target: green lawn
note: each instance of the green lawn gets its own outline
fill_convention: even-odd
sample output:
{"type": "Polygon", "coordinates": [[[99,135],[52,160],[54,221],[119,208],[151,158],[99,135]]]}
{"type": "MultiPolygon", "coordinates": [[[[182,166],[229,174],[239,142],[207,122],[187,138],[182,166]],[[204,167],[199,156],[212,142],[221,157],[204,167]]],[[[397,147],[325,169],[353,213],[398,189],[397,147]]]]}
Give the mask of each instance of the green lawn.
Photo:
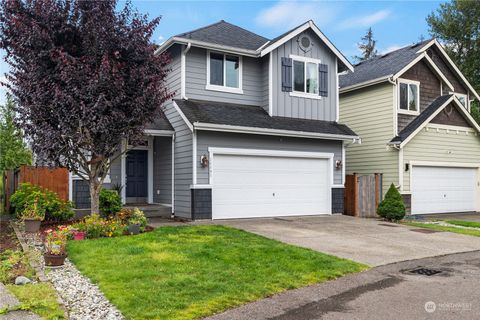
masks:
{"type": "Polygon", "coordinates": [[[473,221],[455,220],[448,220],[444,222],[446,222],[449,224],[466,227],[479,228],[480,228],[480,222],[473,221]]]}
{"type": "Polygon", "coordinates": [[[193,319],[209,315],[283,291],[336,278],[349,273],[365,270],[367,266],[343,259],[282,243],[236,229],[220,226],[202,226],[163,227],[149,233],[133,236],[68,242],[68,255],[81,272],[97,284],[110,301],[115,304],[128,319],[193,319]]]}
{"type": "Polygon", "coordinates": [[[444,226],[436,224],[416,222],[402,222],[402,223],[410,226],[426,228],[439,231],[450,232],[468,235],[476,236],[480,236],[480,228],[479,230],[460,228],[453,226],[444,226]]]}

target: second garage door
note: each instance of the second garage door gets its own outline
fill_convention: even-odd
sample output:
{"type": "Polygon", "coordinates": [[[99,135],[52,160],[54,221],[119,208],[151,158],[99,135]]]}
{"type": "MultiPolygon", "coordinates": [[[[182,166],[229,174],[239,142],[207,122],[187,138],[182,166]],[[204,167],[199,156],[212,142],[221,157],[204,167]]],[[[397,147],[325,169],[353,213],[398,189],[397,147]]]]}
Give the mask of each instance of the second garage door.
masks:
{"type": "Polygon", "coordinates": [[[477,168],[463,168],[441,167],[419,166],[413,166],[412,171],[412,214],[442,213],[475,211],[476,207],[475,199],[477,184],[477,168]]]}
{"type": "Polygon", "coordinates": [[[213,180],[212,197],[212,213],[213,219],[307,215],[331,213],[331,170],[328,159],[311,157],[307,158],[280,156],[221,154],[215,154],[211,172],[213,180]]]}

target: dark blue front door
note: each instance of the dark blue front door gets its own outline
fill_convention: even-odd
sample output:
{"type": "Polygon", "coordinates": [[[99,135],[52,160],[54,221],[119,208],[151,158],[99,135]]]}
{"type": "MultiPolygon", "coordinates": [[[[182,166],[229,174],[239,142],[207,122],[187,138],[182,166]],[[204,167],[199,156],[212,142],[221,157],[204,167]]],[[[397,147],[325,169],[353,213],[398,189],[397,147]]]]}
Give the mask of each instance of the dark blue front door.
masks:
{"type": "MultiPolygon", "coordinates": [[[[126,198],[147,198],[148,192],[148,169],[147,158],[148,152],[145,150],[132,150],[128,151],[126,159],[126,176],[127,180],[126,185],[126,198]]],[[[136,201],[147,200],[145,199],[130,199],[136,201]]]]}

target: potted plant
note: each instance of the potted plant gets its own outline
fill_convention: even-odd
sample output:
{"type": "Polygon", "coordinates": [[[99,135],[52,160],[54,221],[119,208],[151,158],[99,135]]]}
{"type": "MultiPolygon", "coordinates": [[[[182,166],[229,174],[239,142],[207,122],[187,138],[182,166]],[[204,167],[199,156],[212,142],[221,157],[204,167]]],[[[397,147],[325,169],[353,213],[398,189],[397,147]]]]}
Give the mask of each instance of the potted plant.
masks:
{"type": "Polygon", "coordinates": [[[136,208],[133,211],[133,212],[128,220],[128,232],[133,235],[136,235],[143,231],[146,225],[147,220],[144,214],[140,209],[136,208]]]}
{"type": "Polygon", "coordinates": [[[34,199],[33,203],[27,204],[21,214],[21,218],[25,225],[25,231],[29,233],[34,233],[38,232],[40,228],[41,222],[45,217],[45,208],[38,203],[38,198],[34,199]]]}
{"type": "Polygon", "coordinates": [[[81,223],[78,223],[71,226],[70,231],[72,235],[73,240],[85,240],[86,236],[86,228],[85,224],[81,223]]]}
{"type": "Polygon", "coordinates": [[[68,228],[63,226],[59,226],[57,230],[48,229],[45,233],[45,248],[44,257],[45,265],[51,267],[63,266],[66,256],[66,246],[68,235],[68,228]]]}

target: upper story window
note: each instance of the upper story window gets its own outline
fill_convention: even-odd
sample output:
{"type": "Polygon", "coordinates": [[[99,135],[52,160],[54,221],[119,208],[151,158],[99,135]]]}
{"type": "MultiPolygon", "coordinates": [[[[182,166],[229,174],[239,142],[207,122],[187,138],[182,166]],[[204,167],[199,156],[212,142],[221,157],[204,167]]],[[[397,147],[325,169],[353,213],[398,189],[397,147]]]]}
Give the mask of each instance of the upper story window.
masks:
{"type": "Polygon", "coordinates": [[[455,95],[462,105],[468,110],[469,110],[469,105],[468,96],[465,94],[456,93],[450,92],[450,94],[455,94],[455,95]]]}
{"type": "Polygon", "coordinates": [[[319,70],[320,60],[313,59],[304,57],[295,56],[291,56],[293,63],[293,90],[289,95],[317,99],[321,99],[321,96],[319,94],[319,70]]]}
{"type": "Polygon", "coordinates": [[[399,112],[409,114],[418,114],[419,112],[420,95],[419,94],[419,82],[410,80],[399,79],[399,90],[398,97],[399,95],[398,104],[399,112]]]}
{"type": "Polygon", "coordinates": [[[207,51],[207,82],[206,89],[211,90],[222,91],[232,93],[236,93],[243,94],[242,85],[242,58],[239,56],[207,51]]]}

